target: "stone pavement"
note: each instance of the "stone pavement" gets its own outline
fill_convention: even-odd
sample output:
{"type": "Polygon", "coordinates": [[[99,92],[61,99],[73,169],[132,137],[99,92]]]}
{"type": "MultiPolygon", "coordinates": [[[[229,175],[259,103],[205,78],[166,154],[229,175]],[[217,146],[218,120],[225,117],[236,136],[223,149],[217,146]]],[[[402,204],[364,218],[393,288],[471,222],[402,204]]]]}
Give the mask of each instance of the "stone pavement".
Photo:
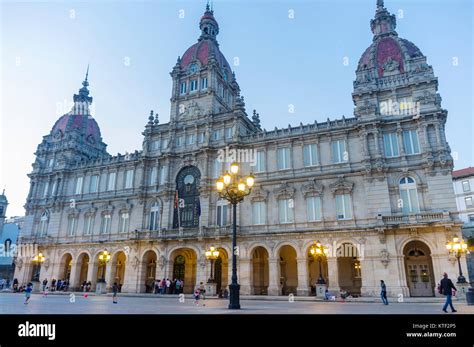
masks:
{"type": "MultiPolygon", "coordinates": [[[[0,314],[240,314],[393,314],[446,314],[441,311],[442,302],[409,302],[399,303],[393,297],[389,306],[385,306],[378,302],[326,302],[305,300],[295,297],[295,301],[284,300],[255,299],[241,298],[241,310],[227,310],[228,300],[220,299],[209,299],[205,301],[205,306],[196,306],[190,296],[184,296],[184,302],[180,302],[178,296],[170,296],[158,297],[151,295],[133,296],[119,293],[119,303],[114,305],[110,295],[97,295],[93,293],[86,298],[80,293],[74,293],[74,302],[72,302],[70,293],[50,295],[44,297],[40,294],[33,294],[28,305],[23,304],[24,294],[0,293],[0,314]]],[[[453,303],[460,314],[474,314],[474,306],[469,306],[462,300],[453,303]]]]}

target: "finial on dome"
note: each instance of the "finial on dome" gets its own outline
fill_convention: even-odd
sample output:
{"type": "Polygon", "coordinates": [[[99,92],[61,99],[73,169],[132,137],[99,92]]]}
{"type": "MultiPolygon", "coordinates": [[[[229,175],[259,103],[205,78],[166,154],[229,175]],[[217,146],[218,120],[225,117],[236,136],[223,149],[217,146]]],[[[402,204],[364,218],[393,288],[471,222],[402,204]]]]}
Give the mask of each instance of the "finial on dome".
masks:
{"type": "Polygon", "coordinates": [[[384,0],[377,0],[377,6],[376,10],[375,17],[370,23],[372,31],[374,35],[374,40],[381,35],[393,33],[393,34],[397,35],[395,30],[396,26],[396,16],[390,13],[384,6],[384,0]]]}
{"type": "Polygon", "coordinates": [[[213,9],[212,2],[208,0],[206,5],[206,9],[204,14],[201,18],[200,23],[201,35],[200,39],[206,39],[210,38],[215,40],[217,35],[219,32],[219,27],[217,22],[214,17],[213,13],[213,9]]]}

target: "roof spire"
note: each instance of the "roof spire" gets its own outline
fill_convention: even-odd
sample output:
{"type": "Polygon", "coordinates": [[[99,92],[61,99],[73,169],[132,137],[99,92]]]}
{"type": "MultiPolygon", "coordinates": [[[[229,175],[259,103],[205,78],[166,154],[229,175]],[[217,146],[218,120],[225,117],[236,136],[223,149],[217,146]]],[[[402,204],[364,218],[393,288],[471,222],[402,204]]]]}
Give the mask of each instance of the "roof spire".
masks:
{"type": "Polygon", "coordinates": [[[212,1],[208,0],[206,6],[205,12],[201,18],[200,23],[201,35],[200,39],[205,39],[209,38],[215,40],[217,35],[219,32],[219,28],[218,24],[213,15],[213,10],[212,1]]]}
{"type": "Polygon", "coordinates": [[[376,10],[375,17],[370,23],[372,31],[374,35],[374,40],[380,36],[392,33],[397,35],[395,30],[396,26],[396,16],[390,13],[384,6],[384,0],[377,0],[377,6],[376,10]]]}
{"type": "Polygon", "coordinates": [[[73,95],[74,104],[73,108],[70,112],[77,114],[89,114],[89,106],[92,102],[93,98],[89,96],[89,92],[88,88],[89,84],[88,79],[89,68],[89,64],[88,64],[84,81],[82,83],[83,87],[79,89],[79,93],[73,95]]]}

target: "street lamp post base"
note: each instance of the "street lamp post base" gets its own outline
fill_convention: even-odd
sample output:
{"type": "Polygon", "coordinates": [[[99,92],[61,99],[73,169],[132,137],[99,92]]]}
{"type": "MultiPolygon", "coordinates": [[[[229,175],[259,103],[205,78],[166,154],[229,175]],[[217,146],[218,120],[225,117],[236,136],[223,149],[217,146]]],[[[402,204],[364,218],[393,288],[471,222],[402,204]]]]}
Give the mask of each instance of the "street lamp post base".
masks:
{"type": "Polygon", "coordinates": [[[457,281],[458,284],[462,284],[467,283],[467,282],[464,276],[463,275],[459,275],[461,276],[458,276],[457,281]]]}
{"type": "Polygon", "coordinates": [[[228,308],[231,309],[240,309],[240,300],[239,296],[240,286],[239,284],[230,284],[229,287],[230,291],[229,296],[230,299],[228,308]]]}

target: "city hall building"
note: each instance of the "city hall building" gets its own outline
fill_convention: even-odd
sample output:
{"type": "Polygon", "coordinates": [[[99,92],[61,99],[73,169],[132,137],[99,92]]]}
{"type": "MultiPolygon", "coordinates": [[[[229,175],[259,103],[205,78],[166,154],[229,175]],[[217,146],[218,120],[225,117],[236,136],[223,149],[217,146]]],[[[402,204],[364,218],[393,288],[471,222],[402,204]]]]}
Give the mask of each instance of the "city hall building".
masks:
{"type": "Polygon", "coordinates": [[[354,117],[301,124],[270,130],[262,129],[258,113],[248,114],[235,76],[217,41],[220,28],[211,9],[207,8],[199,23],[200,37],[177,61],[171,72],[172,81],[170,123],[159,124],[158,116],[151,112],[143,133],[143,148],[129,154],[112,156],[107,151],[97,122],[90,114],[91,97],[87,75],[70,112],[59,118],[37,148],[21,237],[21,244],[36,244],[45,259],[40,265],[28,256],[17,256],[15,275],[21,284],[34,279],[69,279],[71,289],[78,289],[83,281],[90,281],[94,290],[98,280],[104,278],[108,287],[116,281],[121,285],[121,292],[148,292],[156,278],[183,279],[185,294],[210,277],[211,265],[204,254],[212,245],[221,252],[214,265],[218,291],[230,284],[232,251],[230,206],[218,197],[214,182],[229,166],[229,161],[240,159],[242,173],[253,172],[256,182],[254,189],[237,208],[238,278],[242,294],[271,295],[315,295],[316,283],[321,275],[331,292],[342,288],[355,295],[379,295],[380,279],[386,281],[389,295],[434,296],[437,283],[445,270],[453,278],[457,278],[457,263],[448,254],[445,245],[448,240],[461,235],[452,182],[453,161],[445,135],[447,112],[442,106],[433,69],[417,46],[396,34],[396,18],[378,0],[374,19],[369,22],[374,40],[360,57],[353,86],[354,117]],[[314,257],[309,250],[318,241],[328,248],[328,256],[314,257]],[[110,262],[100,262],[98,256],[105,250],[111,253],[110,262]]]}

